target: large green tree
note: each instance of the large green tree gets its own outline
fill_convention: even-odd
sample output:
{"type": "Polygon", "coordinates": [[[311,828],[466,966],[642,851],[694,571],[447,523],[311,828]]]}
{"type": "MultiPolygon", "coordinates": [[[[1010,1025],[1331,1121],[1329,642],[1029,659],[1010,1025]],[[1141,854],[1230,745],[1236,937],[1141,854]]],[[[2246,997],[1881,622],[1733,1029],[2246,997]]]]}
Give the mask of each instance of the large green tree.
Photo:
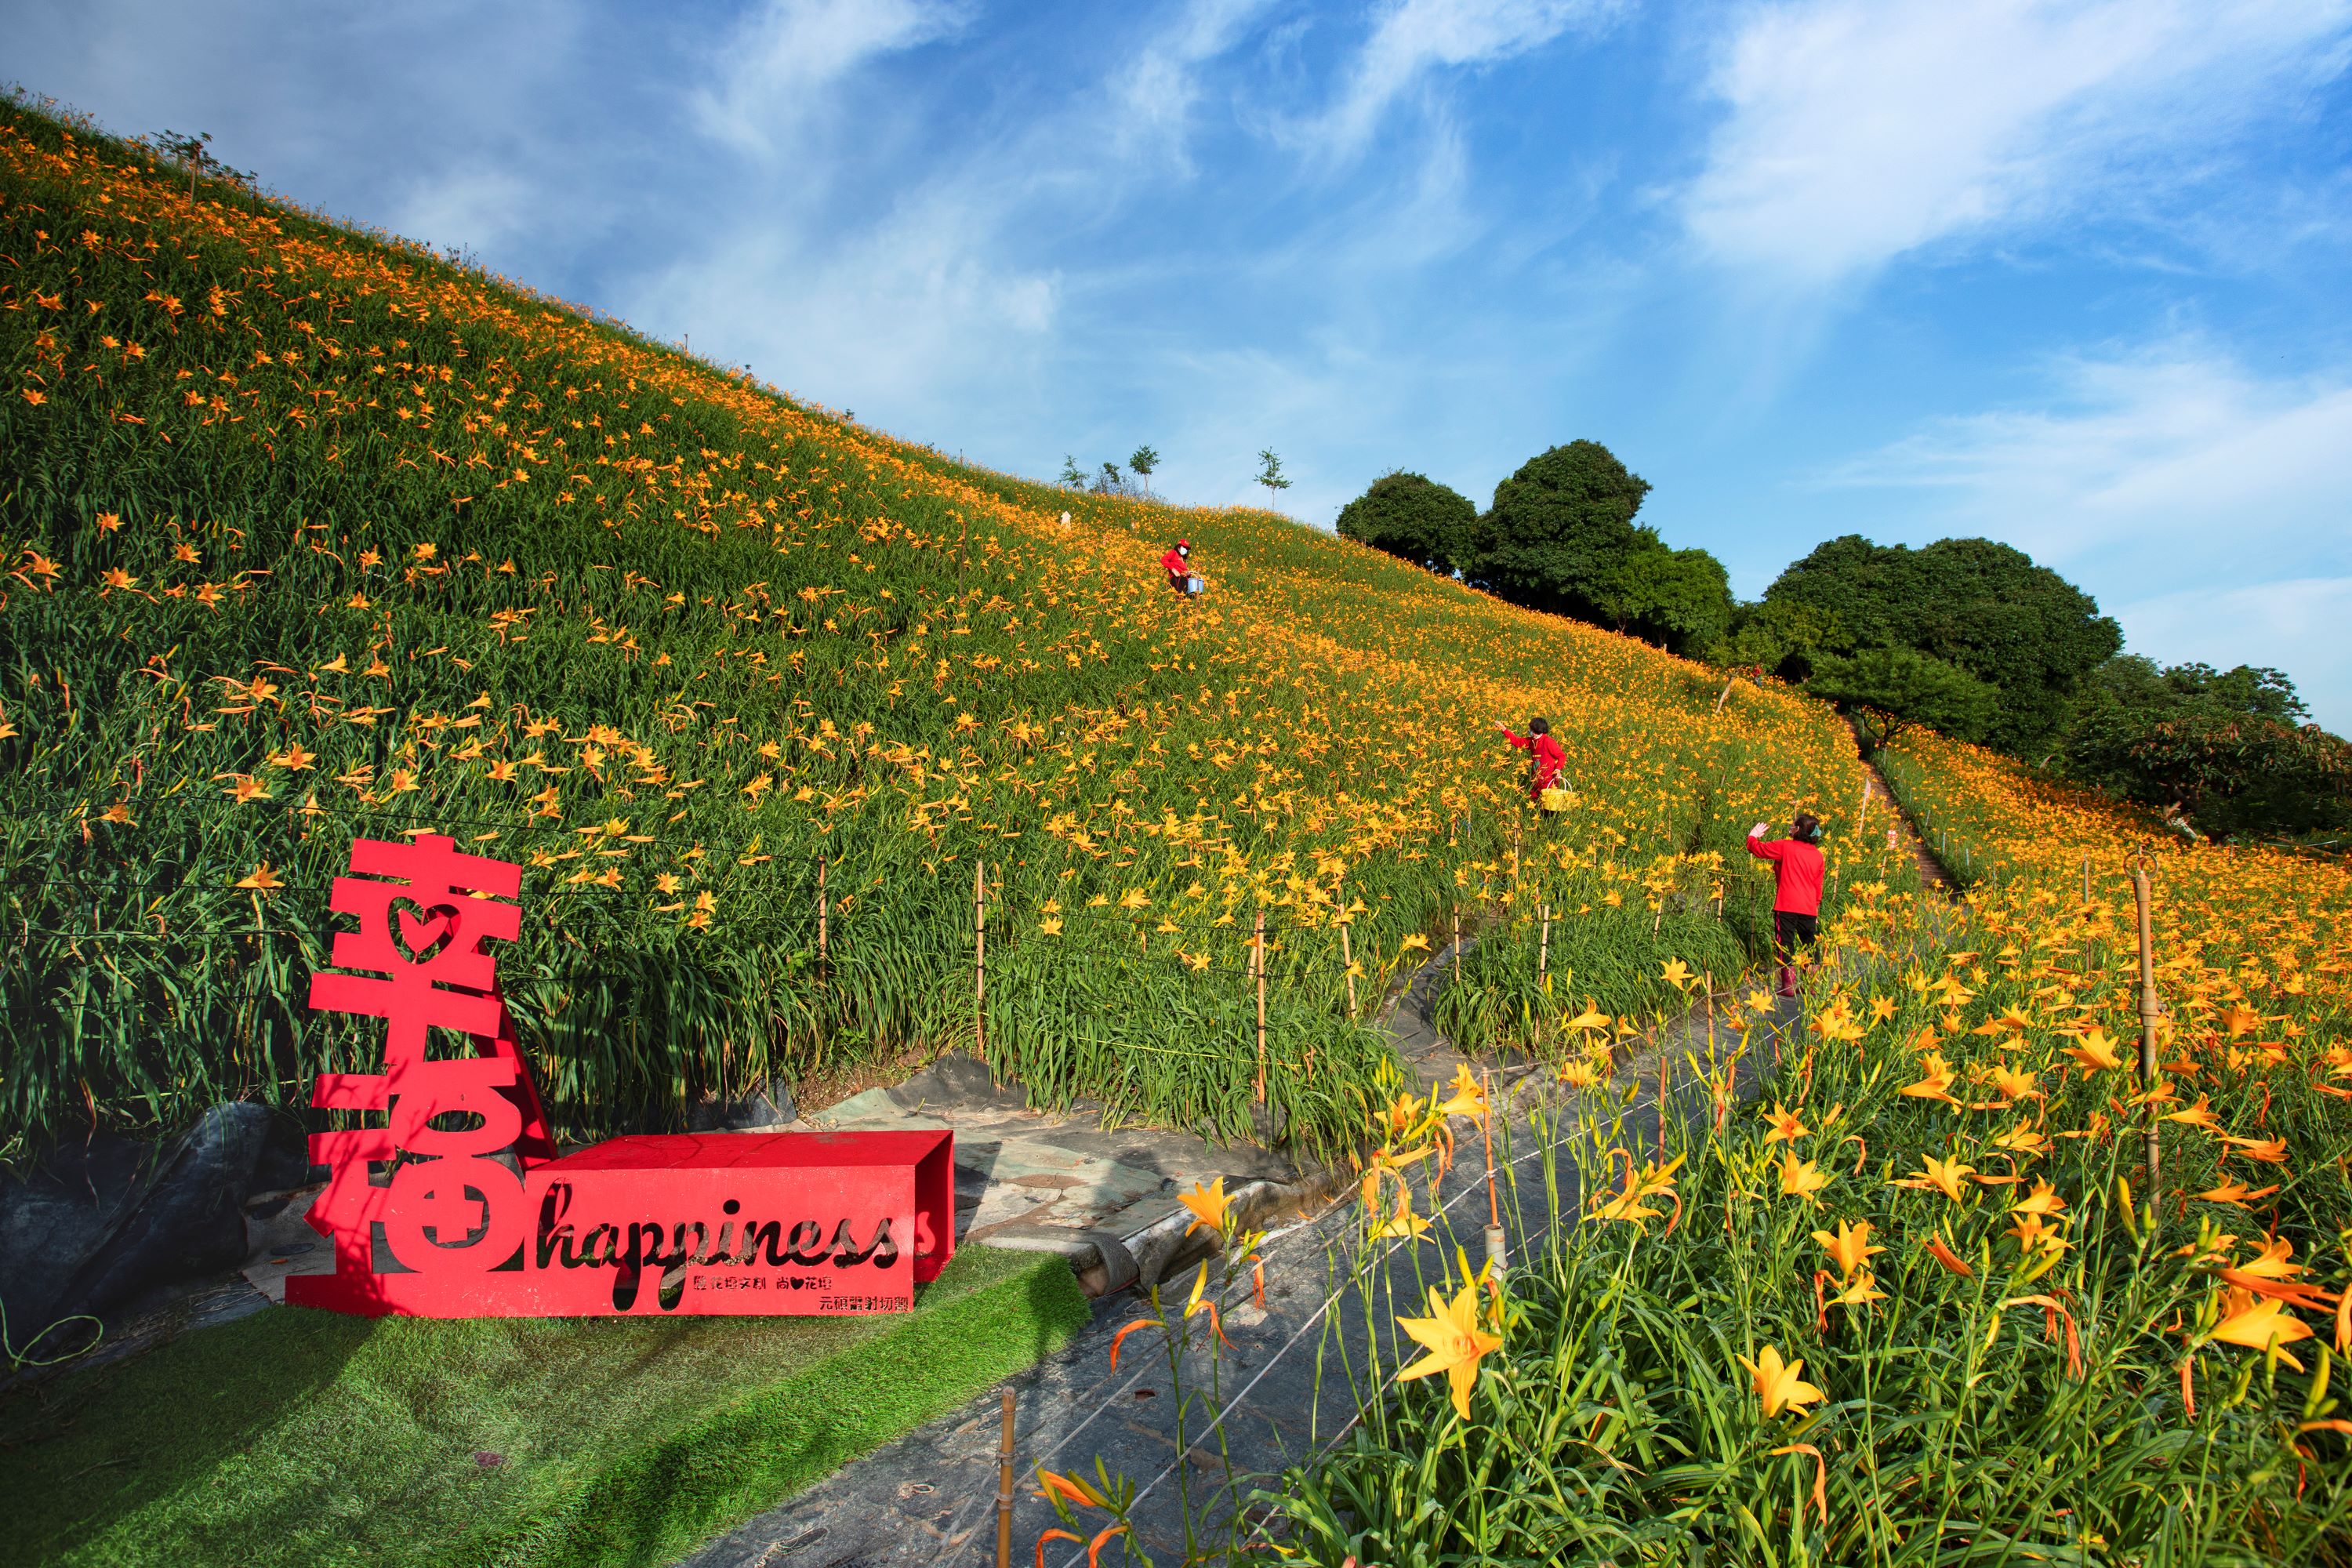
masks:
{"type": "Polygon", "coordinates": [[[1339,511],[1337,526],[1340,534],[1444,575],[1474,567],[1477,555],[1477,512],[1472,501],[1451,488],[1416,473],[1398,471],[1384,475],[1339,511]]]}
{"type": "Polygon", "coordinates": [[[1870,648],[1906,647],[1948,664],[1998,689],[2000,702],[1982,738],[2019,755],[2047,748],[2064,731],[2084,678],[2121,648],[2121,631],[2091,597],[2011,546],[1983,539],[1943,540],[1919,549],[1879,545],[1856,534],[1827,542],[1787,569],[1767,592],[1766,604],[1809,612],[1822,642],[1787,654],[1782,674],[1806,676],[1820,655],[1848,657],[1870,648]]]}
{"type": "Polygon", "coordinates": [[[1580,438],[1537,455],[1497,486],[1483,524],[1484,541],[1475,576],[1484,586],[1513,602],[1596,621],[1609,618],[1602,605],[1613,576],[1637,551],[1660,547],[1656,534],[1633,521],[1651,487],[1600,443],[1580,438]]]}
{"type": "Polygon", "coordinates": [[[1595,603],[1599,616],[1611,626],[1676,652],[1688,653],[1717,643],[1727,631],[1735,607],[1724,566],[1707,552],[1698,549],[1672,550],[1654,542],[1634,548],[1602,574],[1595,603]]]}
{"type": "Polygon", "coordinates": [[[2063,750],[2068,771],[2076,778],[2114,791],[2216,836],[2310,834],[2352,826],[2352,746],[2305,721],[2308,712],[2284,672],[2244,665],[2224,672],[2199,663],[2160,668],[2144,657],[2111,658],[2087,681],[2079,715],[2063,750]]]}
{"type": "Polygon", "coordinates": [[[1466,579],[1507,600],[1614,627],[1680,652],[1694,652],[1723,639],[1735,608],[1723,566],[1704,550],[1667,548],[1654,530],[1633,521],[1651,486],[1599,443],[1580,438],[1538,454],[1496,487],[1490,509],[1478,521],[1475,559],[1462,567],[1466,579]]]}

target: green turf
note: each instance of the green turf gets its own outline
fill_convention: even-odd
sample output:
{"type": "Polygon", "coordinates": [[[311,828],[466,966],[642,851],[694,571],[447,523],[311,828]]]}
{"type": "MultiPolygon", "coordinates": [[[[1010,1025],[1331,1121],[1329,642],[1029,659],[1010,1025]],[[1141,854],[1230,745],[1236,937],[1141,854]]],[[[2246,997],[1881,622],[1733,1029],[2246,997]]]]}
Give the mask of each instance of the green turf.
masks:
{"type": "Polygon", "coordinates": [[[850,1319],[369,1321],[298,1309],[273,1310],[183,1339],[116,1366],[67,1378],[0,1405],[1,1562],[32,1564],[595,1564],[662,1563],[1034,1362],[1069,1339],[1088,1310],[1060,1258],[966,1248],[906,1317],[850,1319]]]}

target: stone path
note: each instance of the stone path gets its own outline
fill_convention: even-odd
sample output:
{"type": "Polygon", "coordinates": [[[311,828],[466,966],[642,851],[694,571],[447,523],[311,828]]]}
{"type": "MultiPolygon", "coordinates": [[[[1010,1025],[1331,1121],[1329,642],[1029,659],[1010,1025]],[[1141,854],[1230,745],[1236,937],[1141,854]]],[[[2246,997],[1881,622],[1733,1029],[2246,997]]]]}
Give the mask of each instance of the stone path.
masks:
{"type": "MultiPolygon", "coordinates": [[[[1180,1445],[1178,1390],[1156,1330],[1129,1338],[1116,1373],[1108,1364],[1112,1335],[1147,1310],[1135,1293],[1102,1301],[1094,1322],[1066,1352],[1016,1381],[1019,1495],[1013,1525],[1016,1561],[1031,1562],[1039,1534],[1058,1522],[1034,1492],[1038,1466],[1092,1477],[1097,1458],[1142,1489],[1136,1515],[1145,1548],[1161,1563],[1189,1556],[1186,1520],[1230,1525],[1235,1507],[1339,1435],[1360,1405],[1338,1352],[1371,1331],[1395,1338],[1387,1305],[1367,1324],[1364,1289],[1333,1283],[1359,1246],[1360,1219],[1352,1186],[1318,1203],[1297,1183],[1287,1205],[1266,1215],[1265,1307],[1237,1279],[1223,1291],[1223,1325],[1231,1342],[1210,1389],[1208,1365],[1187,1363],[1180,1445]]],[[[992,1563],[999,1415],[994,1393],[879,1450],[693,1554],[686,1568],[853,1568],[992,1563]]],[[[1716,1090],[1680,1066],[1685,1054],[1709,1060],[1706,1016],[1695,1011],[1618,1071],[1615,1081],[1576,1095],[1548,1072],[1516,1067],[1495,1074],[1500,1197],[1509,1236],[1533,1238],[1552,1222],[1551,1191],[1564,1217],[1581,1211],[1587,1171],[1600,1171],[1616,1141],[1649,1147],[1659,1129],[1658,1059],[1675,1064],[1663,1113],[1696,1131],[1717,1117],[1716,1090]]],[[[1381,1243],[1366,1262],[1371,1299],[1420,1306],[1423,1280],[1443,1274],[1456,1241],[1479,1257],[1487,1214],[1482,1161],[1465,1145],[1438,1190],[1447,1235],[1416,1245],[1381,1243]]],[[[1431,1025],[1432,1003],[1454,954],[1451,949],[1423,966],[1381,1021],[1425,1084],[1444,1080],[1464,1059],[1431,1025]]],[[[1753,1091],[1774,1031],[1794,1019],[1793,1003],[1752,1038],[1746,1060],[1732,1060],[1736,1041],[1720,1036],[1711,1043],[1735,1100],[1753,1091]]],[[[1085,1553],[1064,1548],[1047,1562],[1078,1563],[1085,1553]]],[[[1190,1289],[1181,1274],[1167,1289],[1190,1289]]]]}

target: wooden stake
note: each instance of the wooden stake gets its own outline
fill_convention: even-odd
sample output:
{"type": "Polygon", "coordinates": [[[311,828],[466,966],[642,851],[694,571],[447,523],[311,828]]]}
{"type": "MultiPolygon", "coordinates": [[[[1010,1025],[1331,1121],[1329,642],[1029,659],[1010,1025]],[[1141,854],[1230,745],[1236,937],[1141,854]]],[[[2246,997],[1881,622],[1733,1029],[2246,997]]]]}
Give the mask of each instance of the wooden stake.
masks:
{"type": "Polygon", "coordinates": [[[1540,987],[1548,979],[1549,932],[1551,917],[1550,907],[1548,901],[1541,905],[1539,931],[1538,978],[1540,987]]]}
{"type": "Polygon", "coordinates": [[[1267,1058],[1266,1047],[1265,947],[1265,916],[1262,907],[1255,915],[1253,945],[1255,989],[1257,1070],[1255,1090],[1257,1102],[1265,1104],[1266,1097],[1267,1058]]]}
{"type": "MultiPolygon", "coordinates": [[[[2138,942],[2139,986],[2137,1008],[2141,1024],[2139,1063],[2142,1090],[2153,1089],[2156,1077],[2156,1026],[2161,1009],[2154,981],[2151,921],[2151,890],[2145,866],[2136,866],[2133,870],[2138,942]]],[[[2151,1201],[2160,1195],[2160,1140],[2156,1107],[2152,1102],[2147,1109],[2145,1154],[2151,1201]]]]}
{"type": "Polygon", "coordinates": [[[975,1032],[976,1054],[985,1059],[985,876],[984,860],[975,864],[975,1032]]]}
{"type": "Polygon", "coordinates": [[[1008,1387],[1002,1394],[1002,1428],[1000,1443],[1000,1486],[996,1503],[997,1520],[996,1568],[1012,1568],[1012,1521],[1014,1490],[1015,1394],[1008,1387]]]}
{"type": "Polygon", "coordinates": [[[1348,999],[1348,1015],[1351,1022],[1356,1020],[1358,1014],[1358,1001],[1343,882],[1336,886],[1341,922],[1339,927],[1348,999]]]}
{"type": "Polygon", "coordinates": [[[817,889],[819,982],[821,987],[827,984],[829,974],[829,896],[827,889],[828,857],[820,856],[817,889]]]}

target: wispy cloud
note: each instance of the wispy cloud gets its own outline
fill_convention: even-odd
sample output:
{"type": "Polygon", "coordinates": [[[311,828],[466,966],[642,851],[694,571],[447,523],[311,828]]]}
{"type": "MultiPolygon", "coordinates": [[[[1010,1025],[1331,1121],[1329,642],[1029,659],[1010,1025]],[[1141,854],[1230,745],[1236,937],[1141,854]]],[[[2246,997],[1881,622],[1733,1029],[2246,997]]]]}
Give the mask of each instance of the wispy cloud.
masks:
{"type": "Polygon", "coordinates": [[[2046,403],[1935,420],[1909,437],[1834,469],[1831,483],[1939,491],[1945,499],[1916,513],[1915,527],[1996,532],[2060,563],[2096,557],[2123,591],[2137,593],[2193,569],[2210,581],[2239,583],[2273,574],[2278,562],[2352,561],[2344,514],[2352,491],[2352,381],[2343,376],[2267,380],[2192,340],[2124,356],[2059,361],[2046,403]]]}
{"type": "Polygon", "coordinates": [[[2342,70],[2352,8],[2345,0],[2237,0],[2221,7],[2185,0],[1947,0],[1902,6],[1879,0],[1802,0],[1755,9],[1722,47],[1708,89],[1727,111],[1681,201],[1684,223],[1704,255],[1788,288],[1813,290],[1869,273],[1895,258],[1942,241],[2001,234],[2036,219],[2079,212],[2110,195],[2184,176],[2185,160],[2230,143],[2297,98],[2300,86],[2342,70]]]}
{"type": "Polygon", "coordinates": [[[971,21],[972,8],[962,0],[763,0],[728,36],[714,56],[716,80],[694,94],[696,119],[708,134],[750,153],[770,154],[781,151],[793,132],[823,119],[825,89],[872,59],[950,37],[971,21]]]}
{"type": "Polygon", "coordinates": [[[1368,37],[1345,72],[1332,104],[1311,126],[1312,136],[1332,157],[1352,157],[1365,148],[1391,106],[1421,86],[1432,73],[1444,69],[1495,65],[1548,45],[1573,27],[1602,23],[1624,8],[1612,0],[1388,0],[1378,11],[1368,37]]]}

